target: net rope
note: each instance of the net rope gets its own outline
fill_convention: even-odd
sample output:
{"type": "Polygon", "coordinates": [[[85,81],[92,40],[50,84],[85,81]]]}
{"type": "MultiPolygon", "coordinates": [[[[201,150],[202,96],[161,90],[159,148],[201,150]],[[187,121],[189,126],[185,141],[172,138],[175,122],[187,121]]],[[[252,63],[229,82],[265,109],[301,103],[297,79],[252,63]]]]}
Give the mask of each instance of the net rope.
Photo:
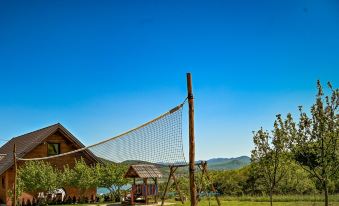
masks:
{"type": "Polygon", "coordinates": [[[52,159],[81,152],[89,152],[102,159],[117,163],[130,162],[142,162],[166,165],[180,165],[187,164],[184,154],[182,136],[182,115],[183,105],[185,104],[186,100],[184,102],[169,111],[150,121],[126,132],[116,136],[89,146],[57,155],[38,158],[16,158],[21,161],[31,161],[52,159]]]}

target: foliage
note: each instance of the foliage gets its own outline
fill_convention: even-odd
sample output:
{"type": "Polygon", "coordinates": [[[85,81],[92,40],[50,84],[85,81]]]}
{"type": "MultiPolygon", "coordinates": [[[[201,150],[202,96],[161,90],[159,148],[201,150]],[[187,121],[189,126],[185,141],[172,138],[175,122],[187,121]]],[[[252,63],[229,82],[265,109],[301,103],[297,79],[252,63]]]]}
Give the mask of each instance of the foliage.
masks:
{"type": "Polygon", "coordinates": [[[325,194],[325,205],[328,205],[328,197],[329,187],[337,174],[339,169],[339,120],[338,122],[339,116],[338,112],[339,108],[339,89],[333,89],[330,83],[327,84],[331,91],[331,96],[324,97],[323,90],[319,80],[317,83],[318,91],[316,98],[316,101],[311,108],[310,113],[311,117],[299,107],[300,115],[299,122],[295,124],[290,114],[287,117],[288,131],[291,137],[291,150],[297,163],[307,171],[319,183],[325,194]]]}
{"type": "Polygon", "coordinates": [[[280,182],[277,186],[277,187],[276,191],[280,194],[286,195],[289,194],[297,194],[301,195],[308,194],[314,194],[318,192],[316,186],[316,184],[309,178],[309,174],[293,161],[290,161],[289,166],[287,172],[285,176],[280,182]]]}
{"type": "MultiPolygon", "coordinates": [[[[267,131],[264,131],[262,127],[258,132],[254,132],[254,136],[253,139],[255,146],[254,150],[252,150],[251,161],[252,159],[253,168],[256,172],[260,173],[264,184],[269,192],[271,198],[278,184],[283,178],[286,174],[290,160],[288,154],[288,137],[284,128],[284,123],[282,120],[280,115],[277,115],[277,119],[274,123],[274,128],[271,134],[267,131]]],[[[272,205],[272,199],[271,202],[272,205]]]]}
{"type": "Polygon", "coordinates": [[[244,168],[236,170],[215,171],[210,172],[211,179],[218,193],[225,195],[241,195],[245,193],[246,186],[249,175],[249,167],[244,167],[244,168]]]}
{"type": "Polygon", "coordinates": [[[85,190],[92,188],[94,188],[98,186],[98,176],[96,173],[95,167],[89,166],[86,163],[82,157],[80,160],[75,160],[75,164],[74,168],[70,169],[68,165],[65,166],[62,175],[62,181],[64,186],[75,187],[79,189],[81,194],[83,194],[85,190]]]}
{"type": "Polygon", "coordinates": [[[37,196],[39,192],[49,192],[53,191],[59,187],[59,182],[58,178],[59,172],[47,162],[41,161],[27,161],[18,171],[18,183],[17,185],[22,188],[26,191],[32,193],[36,198],[37,200],[37,196]]]}
{"type": "Polygon", "coordinates": [[[97,177],[98,177],[98,186],[106,188],[110,191],[111,196],[112,200],[114,195],[116,199],[117,198],[120,199],[120,190],[122,186],[127,184],[128,183],[128,179],[124,178],[124,174],[127,172],[128,166],[126,165],[120,164],[120,165],[112,163],[105,163],[103,164],[97,164],[95,169],[97,177]]]}
{"type": "MultiPolygon", "coordinates": [[[[19,178],[21,177],[17,177],[16,188],[16,199],[18,204],[19,202],[19,198],[22,194],[24,190],[24,188],[23,181],[19,178]]],[[[9,197],[13,202],[14,200],[14,184],[13,187],[7,191],[7,193],[9,197]]]]}

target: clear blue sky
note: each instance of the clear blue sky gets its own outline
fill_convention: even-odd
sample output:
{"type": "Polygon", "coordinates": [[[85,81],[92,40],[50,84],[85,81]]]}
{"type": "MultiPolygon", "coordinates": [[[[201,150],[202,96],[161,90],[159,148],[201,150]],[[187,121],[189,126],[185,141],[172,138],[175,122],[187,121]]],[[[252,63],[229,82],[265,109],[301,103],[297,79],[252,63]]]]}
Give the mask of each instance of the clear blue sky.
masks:
{"type": "Polygon", "coordinates": [[[173,0],[151,1],[77,1],[71,0],[59,1],[25,1],[1,0],[0,5],[0,139],[7,139],[57,122],[61,123],[87,145],[127,130],[153,118],[181,102],[186,97],[186,71],[192,72],[196,102],[196,127],[197,159],[249,155],[252,148],[252,131],[264,127],[271,130],[276,113],[296,113],[298,105],[310,106],[314,99],[316,80],[331,81],[337,88],[339,80],[339,2],[334,0],[313,1],[309,0],[255,1],[250,0],[196,1],[173,0]]]}

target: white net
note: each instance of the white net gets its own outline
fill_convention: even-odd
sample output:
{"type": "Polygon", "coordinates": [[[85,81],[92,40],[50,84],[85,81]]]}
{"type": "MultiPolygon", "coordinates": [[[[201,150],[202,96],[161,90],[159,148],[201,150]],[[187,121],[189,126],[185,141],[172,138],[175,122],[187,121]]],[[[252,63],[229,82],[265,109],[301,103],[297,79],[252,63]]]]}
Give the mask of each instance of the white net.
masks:
{"type": "Polygon", "coordinates": [[[92,153],[101,159],[117,163],[128,162],[144,162],[165,165],[178,165],[187,164],[184,155],[182,137],[182,110],[184,103],[183,103],[162,115],[134,129],[119,135],[100,142],[90,146],[62,154],[40,158],[34,158],[28,159],[22,158],[18,158],[18,160],[25,161],[42,160],[54,158],[72,154],[86,150],[92,153]]]}

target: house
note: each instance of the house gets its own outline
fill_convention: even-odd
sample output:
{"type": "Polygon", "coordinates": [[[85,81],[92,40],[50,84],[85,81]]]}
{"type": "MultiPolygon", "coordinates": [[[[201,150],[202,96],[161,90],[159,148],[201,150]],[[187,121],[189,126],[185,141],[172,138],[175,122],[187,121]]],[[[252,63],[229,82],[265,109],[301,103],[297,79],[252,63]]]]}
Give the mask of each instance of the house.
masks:
{"type": "MultiPolygon", "coordinates": [[[[14,164],[13,157],[13,153],[14,143],[16,146],[16,153],[18,158],[36,158],[43,157],[65,153],[85,147],[81,142],[59,123],[13,138],[0,148],[0,204],[12,205],[11,201],[8,195],[8,190],[13,188],[14,180],[14,172],[13,168],[14,164]]],[[[62,170],[67,163],[71,169],[75,164],[75,159],[83,158],[88,165],[93,165],[100,161],[94,154],[87,150],[82,151],[56,158],[52,158],[47,160],[50,164],[58,169],[62,170]]],[[[79,198],[81,194],[77,188],[61,188],[66,192],[66,196],[79,198]]],[[[84,196],[90,198],[95,198],[96,192],[96,188],[86,190],[84,196]]],[[[29,200],[32,201],[32,196],[25,191],[20,198],[20,202],[29,200]]],[[[17,161],[18,168],[25,162],[21,161],[17,161]]]]}

